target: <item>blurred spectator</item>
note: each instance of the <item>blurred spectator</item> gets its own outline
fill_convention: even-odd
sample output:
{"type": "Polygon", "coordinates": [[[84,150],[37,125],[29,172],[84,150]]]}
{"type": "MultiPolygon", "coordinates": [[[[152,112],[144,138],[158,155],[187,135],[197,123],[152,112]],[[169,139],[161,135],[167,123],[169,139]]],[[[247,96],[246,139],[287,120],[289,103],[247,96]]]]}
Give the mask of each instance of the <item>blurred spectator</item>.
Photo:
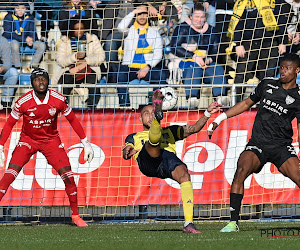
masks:
{"type": "MultiPolygon", "coordinates": [[[[58,44],[57,51],[57,63],[62,67],[61,74],[58,84],[95,84],[95,86],[89,89],[89,96],[86,102],[89,107],[96,107],[100,98],[100,89],[95,87],[96,85],[99,81],[101,77],[100,65],[105,61],[105,53],[97,36],[89,32],[85,27],[88,26],[83,20],[78,20],[78,16],[74,16],[75,19],[70,21],[70,29],[69,36],[62,36],[61,40],[58,44]]],[[[70,95],[72,88],[68,87],[63,87],[63,95],[70,95]]]]}
{"type": "MultiPolygon", "coordinates": [[[[107,41],[105,43],[106,61],[110,64],[112,62],[116,63],[118,60],[118,49],[121,47],[124,36],[123,33],[116,29],[123,18],[134,10],[134,6],[135,0],[123,0],[119,1],[112,1],[114,3],[118,2],[119,7],[112,5],[108,4],[104,10],[105,16],[104,14],[103,22],[102,39],[107,41]]],[[[133,21],[128,26],[132,25],[134,20],[133,21]]]]}
{"type": "MultiPolygon", "coordinates": [[[[225,76],[224,68],[216,62],[216,58],[220,41],[220,37],[219,35],[212,26],[208,25],[205,18],[204,8],[202,4],[196,2],[192,15],[183,23],[176,27],[171,42],[171,53],[180,58],[182,58],[178,66],[183,69],[183,83],[189,85],[195,84],[199,85],[203,82],[209,84],[227,84],[225,76]]],[[[192,107],[197,107],[199,103],[198,99],[200,94],[199,88],[187,87],[186,90],[186,98],[189,99],[189,105],[192,107]]],[[[218,97],[218,102],[225,102],[226,88],[222,87],[216,88],[212,88],[213,96],[218,97]]]]}
{"type": "Polygon", "coordinates": [[[300,33],[300,26],[299,22],[300,18],[300,0],[284,0],[292,6],[293,13],[290,17],[289,24],[287,29],[289,41],[289,43],[293,44],[293,52],[297,53],[298,49],[299,51],[300,33]]]}
{"type": "Polygon", "coordinates": [[[18,79],[18,73],[16,69],[12,67],[11,62],[11,49],[9,44],[6,38],[0,36],[0,81],[3,82],[4,80],[4,85],[9,87],[3,89],[1,100],[1,103],[4,108],[9,108],[11,107],[14,95],[16,89],[15,88],[11,88],[8,86],[13,85],[17,85],[18,79]]]}
{"type": "Polygon", "coordinates": [[[205,7],[206,16],[206,20],[209,25],[213,27],[217,26],[216,25],[216,1],[218,0],[204,0],[203,3],[204,9],[205,7]]]}
{"type": "Polygon", "coordinates": [[[37,39],[36,28],[34,17],[28,13],[28,1],[24,0],[15,0],[15,6],[13,15],[10,13],[5,16],[4,21],[4,31],[3,35],[7,40],[11,42],[12,58],[12,64],[17,68],[22,68],[20,49],[22,46],[23,48],[27,47],[32,48],[36,50],[33,56],[32,63],[31,67],[38,67],[46,48],[45,44],[37,39]]]}
{"type": "Polygon", "coordinates": [[[102,11],[100,4],[102,3],[102,1],[94,0],[86,0],[88,1],[87,8],[88,14],[90,15],[90,19],[86,20],[90,23],[89,27],[90,26],[92,34],[95,34],[100,40],[100,32],[98,26],[98,21],[101,17],[102,11]]]}
{"type": "Polygon", "coordinates": [[[59,13],[59,27],[62,35],[63,35],[67,36],[68,28],[70,25],[71,18],[75,17],[81,20],[85,19],[86,20],[91,20],[91,14],[90,10],[87,10],[87,4],[86,0],[64,0],[61,11],[59,13]]]}
{"type": "MultiPolygon", "coordinates": [[[[270,1],[264,1],[254,0],[249,2],[248,1],[242,2],[238,1],[234,6],[233,13],[228,30],[228,34],[236,44],[236,48],[235,49],[237,57],[236,75],[234,82],[237,84],[245,83],[256,75],[256,76],[260,81],[265,77],[273,77],[275,74],[276,68],[278,64],[278,57],[286,52],[287,36],[285,36],[285,32],[289,15],[291,10],[291,6],[283,0],[270,1]]],[[[237,93],[242,99],[242,94],[243,88],[238,87],[237,89],[237,93]]]]}
{"type": "MultiPolygon", "coordinates": [[[[29,2],[30,14],[31,14],[35,17],[41,21],[41,39],[39,40],[46,42],[48,37],[48,34],[51,28],[54,28],[53,17],[53,10],[48,3],[49,2],[53,2],[53,0],[29,0],[29,2]]],[[[57,6],[58,5],[60,1],[55,1],[57,6]]]]}
{"type": "MultiPolygon", "coordinates": [[[[158,32],[148,24],[148,10],[146,6],[141,5],[129,14],[119,23],[118,28],[121,32],[129,32],[124,42],[124,56],[118,74],[118,84],[124,84],[128,85],[129,82],[135,79],[149,81],[152,83],[164,85],[166,84],[166,80],[169,74],[168,70],[162,68],[161,64],[162,60],[162,39],[158,32]],[[129,29],[128,27],[132,21],[136,14],[136,18],[134,23],[129,29]]],[[[128,92],[128,87],[124,88],[118,88],[119,98],[119,106],[129,106],[130,102],[128,92]]]]}

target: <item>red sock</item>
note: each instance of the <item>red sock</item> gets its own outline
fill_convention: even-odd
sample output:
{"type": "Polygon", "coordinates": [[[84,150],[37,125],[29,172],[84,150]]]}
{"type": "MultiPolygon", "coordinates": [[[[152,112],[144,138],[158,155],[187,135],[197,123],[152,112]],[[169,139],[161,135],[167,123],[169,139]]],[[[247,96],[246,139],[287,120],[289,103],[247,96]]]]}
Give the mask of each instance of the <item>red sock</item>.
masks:
{"type": "Polygon", "coordinates": [[[0,181],[0,201],[1,201],[6,192],[10,185],[15,179],[19,173],[19,171],[13,168],[7,168],[4,175],[0,181]]]}
{"type": "Polygon", "coordinates": [[[61,176],[65,184],[65,189],[69,199],[70,205],[72,211],[72,215],[77,215],[79,214],[78,209],[77,192],[77,188],[74,179],[73,172],[71,171],[65,171],[61,176]]]}

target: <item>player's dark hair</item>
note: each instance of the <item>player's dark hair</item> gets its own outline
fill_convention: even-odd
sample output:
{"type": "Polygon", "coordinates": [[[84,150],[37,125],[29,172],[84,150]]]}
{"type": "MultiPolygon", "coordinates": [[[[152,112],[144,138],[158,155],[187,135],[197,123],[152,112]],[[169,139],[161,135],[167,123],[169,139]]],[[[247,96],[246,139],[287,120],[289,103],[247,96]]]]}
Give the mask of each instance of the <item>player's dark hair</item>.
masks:
{"type": "Polygon", "coordinates": [[[44,69],[40,68],[34,68],[31,74],[30,80],[31,78],[31,83],[33,86],[33,80],[38,77],[41,76],[45,77],[48,81],[49,83],[49,76],[48,72],[44,69]]]}
{"type": "Polygon", "coordinates": [[[280,62],[281,64],[284,61],[288,61],[297,63],[298,67],[300,67],[300,59],[298,55],[293,53],[286,53],[282,58],[280,62]]]}

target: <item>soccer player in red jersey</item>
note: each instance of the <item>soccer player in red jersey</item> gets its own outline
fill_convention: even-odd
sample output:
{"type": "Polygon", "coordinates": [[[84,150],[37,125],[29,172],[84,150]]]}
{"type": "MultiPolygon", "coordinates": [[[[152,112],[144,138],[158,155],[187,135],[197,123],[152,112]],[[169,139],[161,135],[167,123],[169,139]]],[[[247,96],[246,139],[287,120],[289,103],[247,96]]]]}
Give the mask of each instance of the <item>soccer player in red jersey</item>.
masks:
{"type": "Polygon", "coordinates": [[[78,227],[87,227],[88,225],[79,217],[77,202],[77,189],[68,156],[62,145],[57,128],[57,118],[59,113],[63,114],[79,137],[84,146],[84,159],[89,162],[93,159],[94,153],[91,145],[87,139],[84,131],[82,127],[71,108],[66,101],[66,97],[55,91],[48,89],[49,81],[49,74],[43,69],[35,68],[31,74],[31,82],[33,89],[22,96],[17,100],[6,123],[3,128],[0,137],[0,166],[3,167],[5,159],[3,152],[4,145],[10,134],[13,127],[20,117],[23,115],[23,124],[19,142],[13,152],[12,157],[3,177],[0,181],[0,200],[3,198],[9,186],[15,179],[25,164],[28,162],[32,155],[39,151],[45,156],[49,164],[58,172],[65,184],[65,189],[68,196],[72,213],[72,220],[78,227]]]}

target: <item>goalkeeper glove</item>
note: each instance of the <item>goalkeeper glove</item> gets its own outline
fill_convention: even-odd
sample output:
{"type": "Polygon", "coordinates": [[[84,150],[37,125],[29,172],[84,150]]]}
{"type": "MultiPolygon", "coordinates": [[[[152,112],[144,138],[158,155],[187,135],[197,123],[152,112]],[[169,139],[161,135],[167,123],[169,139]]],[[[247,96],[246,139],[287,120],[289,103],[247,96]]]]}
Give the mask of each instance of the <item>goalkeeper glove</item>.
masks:
{"type": "Polygon", "coordinates": [[[92,160],[94,156],[94,152],[90,143],[87,138],[87,137],[81,140],[81,141],[84,147],[84,160],[89,162],[89,164],[92,160]]]}
{"type": "Polygon", "coordinates": [[[5,157],[4,152],[3,154],[4,146],[2,145],[0,145],[0,167],[4,167],[5,157]]]}

